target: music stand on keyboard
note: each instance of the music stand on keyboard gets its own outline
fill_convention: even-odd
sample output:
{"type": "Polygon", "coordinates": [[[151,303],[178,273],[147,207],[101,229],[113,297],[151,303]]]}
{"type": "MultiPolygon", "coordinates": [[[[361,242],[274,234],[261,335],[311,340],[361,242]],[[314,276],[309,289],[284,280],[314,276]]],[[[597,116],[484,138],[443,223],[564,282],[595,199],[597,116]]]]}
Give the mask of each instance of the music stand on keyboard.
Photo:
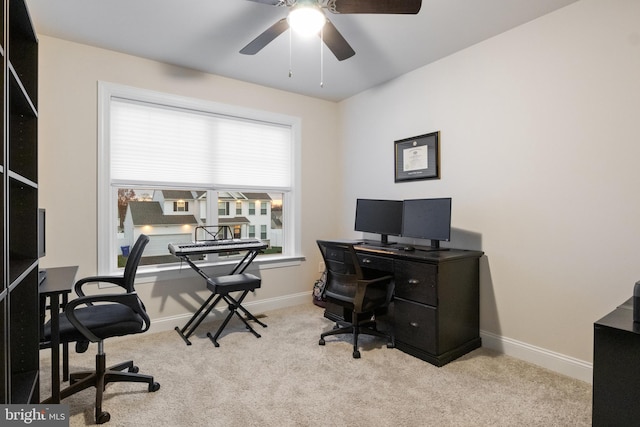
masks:
{"type": "Polygon", "coordinates": [[[194,230],[194,242],[207,241],[213,241],[226,240],[233,239],[233,231],[231,227],[226,225],[216,225],[212,226],[197,226],[194,230]]]}
{"type": "MultiPolygon", "coordinates": [[[[195,239],[193,244],[169,244],[169,251],[184,261],[206,281],[210,290],[212,290],[212,294],[193,315],[183,328],[176,327],[174,328],[183,339],[187,345],[191,345],[189,338],[200,324],[209,314],[218,303],[223,299],[228,303],[230,312],[214,337],[217,338],[234,313],[238,315],[237,310],[241,310],[249,320],[255,321],[263,327],[267,327],[240,304],[249,291],[254,289],[260,285],[260,281],[256,276],[244,274],[245,271],[258,254],[268,247],[268,245],[255,239],[229,239],[232,234],[228,234],[232,229],[228,226],[197,226],[194,235],[195,239]],[[230,287],[218,286],[209,286],[217,278],[212,278],[208,275],[190,259],[190,255],[197,255],[234,252],[247,250],[242,259],[234,266],[229,275],[223,276],[236,283],[230,287]],[[257,286],[251,287],[256,284],[255,280],[248,280],[245,287],[237,281],[246,276],[253,276],[257,281],[257,286]],[[237,299],[232,298],[228,294],[235,291],[243,291],[241,297],[237,299]],[[198,239],[198,232],[209,237],[209,239],[198,239]],[[221,294],[215,291],[225,289],[221,294]]],[[[250,327],[248,329],[256,336],[261,337],[250,327]]],[[[218,346],[216,340],[210,336],[213,342],[218,346]]],[[[247,324],[246,320],[242,319],[247,324]]]]}

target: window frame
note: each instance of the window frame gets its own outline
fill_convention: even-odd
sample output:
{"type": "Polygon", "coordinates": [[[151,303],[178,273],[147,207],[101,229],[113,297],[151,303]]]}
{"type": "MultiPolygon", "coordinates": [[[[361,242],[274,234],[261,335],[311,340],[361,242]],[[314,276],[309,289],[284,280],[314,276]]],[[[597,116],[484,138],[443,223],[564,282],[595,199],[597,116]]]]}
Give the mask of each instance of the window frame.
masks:
{"type": "MultiPolygon", "coordinates": [[[[301,254],[301,222],[300,218],[301,184],[301,118],[292,116],[259,110],[143,89],[106,82],[98,81],[98,166],[97,211],[98,231],[97,235],[98,255],[98,275],[120,274],[122,270],[117,268],[117,235],[113,226],[117,221],[116,187],[131,186],[145,186],[154,187],[153,183],[141,182],[133,183],[112,181],[110,174],[110,100],[115,97],[173,106],[252,120],[290,126],[292,138],[291,154],[292,178],[291,187],[287,189],[254,187],[248,188],[208,188],[212,191],[254,191],[283,193],[283,216],[285,223],[283,240],[284,250],[282,254],[260,255],[253,263],[261,267],[290,266],[292,261],[299,261],[304,258],[301,254]]],[[[141,274],[180,269],[179,261],[175,264],[162,264],[138,267],[141,274]]],[[[217,202],[210,201],[208,211],[212,213],[217,212],[217,202]]],[[[203,261],[202,266],[224,264],[229,262],[203,261]]],[[[187,188],[183,183],[174,188],[187,188]]]]}

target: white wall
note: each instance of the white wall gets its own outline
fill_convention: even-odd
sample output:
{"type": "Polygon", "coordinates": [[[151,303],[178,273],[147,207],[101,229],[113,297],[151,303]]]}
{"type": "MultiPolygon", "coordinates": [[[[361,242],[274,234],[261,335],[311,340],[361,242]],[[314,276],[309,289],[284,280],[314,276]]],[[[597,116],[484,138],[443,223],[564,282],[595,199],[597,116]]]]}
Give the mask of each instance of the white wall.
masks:
{"type": "MultiPolygon", "coordinates": [[[[302,254],[307,260],[296,266],[262,271],[263,287],[246,298],[249,303],[263,302],[262,307],[266,308],[289,303],[298,299],[309,301],[313,282],[319,277],[318,266],[321,258],[314,240],[333,232],[337,214],[334,210],[327,210],[326,200],[333,199],[341,181],[339,173],[327,173],[326,165],[332,163],[338,149],[337,104],[168,65],[114,52],[69,42],[39,34],[39,205],[47,209],[47,256],[41,260],[44,267],[79,265],[78,278],[97,273],[97,81],[104,81],[244,107],[300,117],[302,124],[302,254]]],[[[203,281],[186,266],[173,279],[155,282],[152,278],[136,287],[148,307],[155,327],[164,320],[171,328],[186,323],[180,316],[189,316],[202,302],[208,293],[203,281]]]]}
{"type": "Polygon", "coordinates": [[[352,214],[356,197],[424,198],[450,195],[453,199],[453,227],[457,229],[451,246],[480,248],[487,254],[482,267],[481,300],[481,328],[488,336],[587,365],[592,361],[593,323],[630,297],[634,282],[640,279],[640,199],[638,195],[640,179],[640,3],[636,0],[584,0],[406,75],[341,103],[345,212],[342,219],[343,234],[351,233],[352,214]],[[440,130],[442,179],[394,184],[393,141],[440,130]]]}

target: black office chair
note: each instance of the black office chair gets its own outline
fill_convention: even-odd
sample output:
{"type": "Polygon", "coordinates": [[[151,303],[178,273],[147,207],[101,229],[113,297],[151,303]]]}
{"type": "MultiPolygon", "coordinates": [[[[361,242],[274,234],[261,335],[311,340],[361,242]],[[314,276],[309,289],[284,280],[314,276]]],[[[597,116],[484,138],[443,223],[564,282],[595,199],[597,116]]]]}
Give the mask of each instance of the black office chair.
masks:
{"type": "Polygon", "coordinates": [[[375,316],[385,312],[390,302],[393,291],[394,284],[392,276],[379,274],[373,270],[361,269],[353,244],[318,240],[317,242],[323,257],[327,271],[325,294],[327,302],[333,303],[342,307],[345,314],[345,320],[336,322],[335,328],[322,334],[318,345],[325,345],[325,337],[332,335],[353,333],[353,358],[360,358],[360,353],[358,349],[358,335],[363,334],[387,338],[387,348],[394,348],[394,337],[377,330],[375,316]]]}
{"type": "MultiPolygon", "coordinates": [[[[145,309],[134,288],[134,279],[143,251],[149,240],[148,236],[140,235],[132,249],[126,263],[123,276],[97,276],[85,278],[76,282],[74,289],[78,297],[67,304],[63,313],[60,314],[60,342],[76,342],[76,350],[85,351],[89,341],[98,343],[95,371],[86,371],[70,374],[70,386],[60,391],[61,400],[89,387],[96,387],[95,419],[97,424],[109,422],[110,414],[102,410],[103,391],[108,383],[122,381],[148,383],[148,391],[155,392],[160,388],[160,384],[154,381],[153,376],[138,374],[138,367],[129,361],[106,368],[106,356],[104,352],[104,338],[142,333],[149,329],[150,321],[145,309]],[[114,293],[86,296],[83,287],[86,283],[106,282],[118,285],[124,289],[125,293],[114,293]]],[[[50,321],[45,325],[45,340],[50,336],[51,330],[50,321]]]]}

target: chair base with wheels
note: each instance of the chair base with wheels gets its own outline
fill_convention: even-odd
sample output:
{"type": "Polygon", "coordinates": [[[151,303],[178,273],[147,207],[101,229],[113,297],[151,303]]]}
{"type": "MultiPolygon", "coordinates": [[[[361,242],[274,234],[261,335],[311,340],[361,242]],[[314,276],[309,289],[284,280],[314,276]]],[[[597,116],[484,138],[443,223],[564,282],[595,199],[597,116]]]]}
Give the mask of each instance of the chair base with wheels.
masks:
{"type": "Polygon", "coordinates": [[[357,359],[361,357],[360,352],[358,349],[358,339],[360,335],[369,335],[387,339],[387,348],[394,348],[395,344],[393,336],[377,330],[375,320],[372,320],[372,315],[365,316],[352,313],[353,319],[359,319],[353,322],[338,321],[332,330],[321,334],[319,345],[325,346],[325,337],[334,335],[347,334],[353,334],[353,358],[357,359]]]}
{"type": "MultiPolygon", "coordinates": [[[[103,342],[98,343],[99,348],[95,360],[95,371],[81,371],[70,374],[70,386],[62,390],[60,394],[61,398],[63,399],[90,387],[96,387],[95,410],[95,419],[97,424],[102,424],[110,421],[110,414],[102,409],[102,404],[103,396],[106,385],[112,382],[139,382],[148,383],[148,392],[154,392],[160,390],[160,384],[154,381],[153,376],[138,374],[139,368],[131,361],[125,362],[106,368],[106,355],[103,350],[103,342]]],[[[49,403],[45,401],[42,403],[49,403]]]]}

